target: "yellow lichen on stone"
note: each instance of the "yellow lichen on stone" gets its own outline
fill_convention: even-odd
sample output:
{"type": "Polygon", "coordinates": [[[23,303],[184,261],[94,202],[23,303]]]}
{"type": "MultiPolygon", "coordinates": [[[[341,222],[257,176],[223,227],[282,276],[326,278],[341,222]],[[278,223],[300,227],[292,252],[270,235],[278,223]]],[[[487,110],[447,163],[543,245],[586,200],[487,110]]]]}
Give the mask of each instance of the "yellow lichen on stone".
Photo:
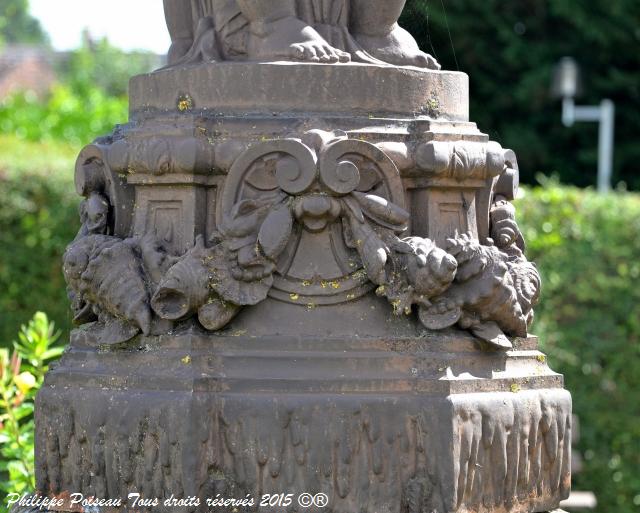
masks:
{"type": "Polygon", "coordinates": [[[177,107],[180,112],[185,112],[190,110],[193,109],[193,102],[192,98],[188,95],[183,95],[178,98],[178,100],[177,107]]]}

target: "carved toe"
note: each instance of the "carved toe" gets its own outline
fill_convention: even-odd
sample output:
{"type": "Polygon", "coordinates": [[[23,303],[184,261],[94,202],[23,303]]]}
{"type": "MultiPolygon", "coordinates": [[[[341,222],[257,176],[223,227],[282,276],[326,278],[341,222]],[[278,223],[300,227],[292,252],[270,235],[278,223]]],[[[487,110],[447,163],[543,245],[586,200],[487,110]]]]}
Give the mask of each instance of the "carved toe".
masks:
{"type": "Polygon", "coordinates": [[[425,67],[429,69],[436,70],[441,70],[441,66],[437,60],[433,57],[431,55],[425,54],[426,58],[426,63],[425,67]]]}
{"type": "Polygon", "coordinates": [[[338,58],[339,62],[343,63],[347,63],[351,61],[351,56],[349,53],[339,50],[335,50],[335,52],[338,58]]]}
{"type": "Polygon", "coordinates": [[[320,46],[319,46],[315,49],[317,55],[321,62],[326,63],[335,62],[330,50],[331,49],[320,46]]]}
{"type": "Polygon", "coordinates": [[[305,58],[305,50],[303,45],[299,44],[295,44],[291,46],[291,50],[290,53],[291,57],[297,60],[304,60],[305,58]]]}
{"type": "Polygon", "coordinates": [[[304,54],[305,60],[312,62],[319,62],[319,58],[316,53],[315,49],[312,46],[306,45],[304,47],[304,54]]]}

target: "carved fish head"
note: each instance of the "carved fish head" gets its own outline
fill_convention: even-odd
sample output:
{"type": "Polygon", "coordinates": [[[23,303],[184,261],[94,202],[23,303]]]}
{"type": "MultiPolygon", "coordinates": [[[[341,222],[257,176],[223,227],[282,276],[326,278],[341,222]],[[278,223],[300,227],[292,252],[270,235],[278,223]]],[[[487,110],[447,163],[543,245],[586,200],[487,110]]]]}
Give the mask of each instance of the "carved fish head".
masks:
{"type": "Polygon", "coordinates": [[[527,262],[522,263],[511,267],[511,272],[518,301],[521,306],[524,313],[529,313],[539,303],[541,288],[541,279],[538,270],[534,264],[527,262]]]}
{"type": "Polygon", "coordinates": [[[196,247],[193,253],[189,254],[173,266],[161,281],[151,300],[151,307],[161,318],[171,320],[179,320],[198,310],[207,301],[209,294],[209,274],[202,257],[197,254],[202,250],[196,247]]]}

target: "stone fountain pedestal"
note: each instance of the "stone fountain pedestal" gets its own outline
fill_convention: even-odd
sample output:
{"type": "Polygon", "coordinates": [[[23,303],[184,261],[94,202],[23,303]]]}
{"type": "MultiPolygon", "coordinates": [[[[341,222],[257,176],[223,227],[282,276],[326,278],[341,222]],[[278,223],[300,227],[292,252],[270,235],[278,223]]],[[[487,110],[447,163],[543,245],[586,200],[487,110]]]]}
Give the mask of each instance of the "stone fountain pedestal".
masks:
{"type": "MultiPolygon", "coordinates": [[[[82,326],[73,332],[69,349],[48,376],[36,403],[37,484],[41,493],[58,496],[76,492],[100,498],[126,498],[132,492],[153,499],[200,497],[202,511],[205,498],[294,494],[293,504],[277,511],[307,511],[295,500],[301,493],[326,494],[328,505],[310,511],[385,513],[538,512],[553,510],[569,494],[571,399],[559,375],[550,370],[536,338],[518,331],[502,309],[518,300],[518,317],[530,321],[524,302],[537,300],[537,289],[525,280],[532,270],[492,280],[513,294],[502,297],[481,292],[488,280],[469,286],[458,254],[457,302],[426,298],[416,274],[430,264],[435,274],[448,257],[435,253],[465,232],[472,256],[494,247],[522,266],[519,232],[500,246],[501,214],[518,191],[517,157],[490,140],[468,120],[468,80],[465,74],[366,64],[215,63],[136,76],[131,83],[131,121],[81,151],[76,171],[77,191],[87,199],[83,230],[66,255],[65,267],[82,326]],[[105,224],[89,210],[97,194],[109,207],[105,224]],[[431,241],[427,249],[415,250],[416,242],[407,236],[431,241]],[[208,281],[203,295],[198,286],[201,266],[208,281]]],[[[477,269],[489,269],[491,252],[477,269]]]]}

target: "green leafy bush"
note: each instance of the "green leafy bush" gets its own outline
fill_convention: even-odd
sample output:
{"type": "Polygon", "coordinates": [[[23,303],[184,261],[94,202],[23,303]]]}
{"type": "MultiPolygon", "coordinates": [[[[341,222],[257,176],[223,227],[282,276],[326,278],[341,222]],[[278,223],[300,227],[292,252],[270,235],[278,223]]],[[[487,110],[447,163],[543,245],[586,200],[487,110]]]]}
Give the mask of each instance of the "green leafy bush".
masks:
{"type": "Polygon", "coordinates": [[[53,89],[49,97],[43,100],[28,92],[12,95],[0,102],[0,132],[14,134],[17,138],[35,141],[64,141],[79,147],[92,141],[96,136],[110,133],[116,124],[127,120],[128,100],[124,97],[111,97],[98,87],[87,88],[80,94],[67,85],[57,85],[53,89]]]}
{"type": "Polygon", "coordinates": [[[75,235],[79,225],[77,211],[79,200],[73,187],[73,168],[75,149],[59,144],[35,144],[12,138],[0,137],[0,228],[0,347],[5,346],[13,339],[18,328],[29,320],[35,308],[45,311],[54,318],[64,333],[69,332],[70,318],[65,287],[61,269],[61,261],[64,248],[75,235]]]}
{"type": "MultiPolygon", "coordinates": [[[[81,96],[86,96],[96,88],[113,97],[126,98],[128,93],[128,85],[130,77],[159,68],[165,63],[163,58],[150,52],[142,51],[126,52],[109,44],[108,39],[104,38],[98,41],[86,42],[78,49],[72,52],[69,59],[63,62],[60,71],[65,83],[69,85],[72,90],[81,96]]],[[[121,122],[127,118],[123,117],[116,122],[121,122]]]]}
{"type": "MultiPolygon", "coordinates": [[[[56,332],[53,324],[44,313],[37,313],[27,325],[22,327],[12,353],[7,349],[0,349],[0,488],[2,494],[31,492],[35,491],[34,473],[34,421],[33,416],[35,395],[42,385],[47,368],[47,362],[61,355],[63,348],[53,346],[60,335],[56,332]]],[[[0,508],[5,508],[3,503],[0,508]]]]}
{"type": "Polygon", "coordinates": [[[528,245],[528,256],[537,263],[543,276],[543,296],[533,331],[538,334],[554,370],[564,374],[567,388],[573,393],[575,413],[580,417],[581,435],[579,447],[584,457],[584,470],[574,477],[574,489],[595,491],[599,502],[598,510],[632,513],[640,504],[640,354],[640,196],[627,193],[603,196],[587,190],[560,186],[548,179],[543,188],[527,189],[524,199],[518,201],[519,217],[528,245]]]}

